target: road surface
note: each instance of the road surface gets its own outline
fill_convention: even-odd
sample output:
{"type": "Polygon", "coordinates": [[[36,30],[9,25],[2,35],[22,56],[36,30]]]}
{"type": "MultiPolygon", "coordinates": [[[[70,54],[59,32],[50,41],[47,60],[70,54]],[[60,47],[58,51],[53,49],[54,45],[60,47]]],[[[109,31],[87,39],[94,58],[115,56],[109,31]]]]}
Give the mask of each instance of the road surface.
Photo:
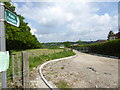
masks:
{"type": "Polygon", "coordinates": [[[33,69],[34,70],[30,72],[30,88],[46,88],[46,90],[51,90],[49,88],[44,82],[40,76],[39,72],[39,68],[41,66],[37,66],[39,67],[33,69]]]}
{"type": "Polygon", "coordinates": [[[50,82],[57,84],[61,81],[63,81],[67,83],[70,89],[71,88],[117,88],[118,86],[118,59],[109,58],[105,57],[92,55],[83,53],[76,51],[75,52],[77,55],[77,57],[69,59],[56,62],[53,62],[46,65],[43,70],[43,73],[46,79],[50,82]]]}

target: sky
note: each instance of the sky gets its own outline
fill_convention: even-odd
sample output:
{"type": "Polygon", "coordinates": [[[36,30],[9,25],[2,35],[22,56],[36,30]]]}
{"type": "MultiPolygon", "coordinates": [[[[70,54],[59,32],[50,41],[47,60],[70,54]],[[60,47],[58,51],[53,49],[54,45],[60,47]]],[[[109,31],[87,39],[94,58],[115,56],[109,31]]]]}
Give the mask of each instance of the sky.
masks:
{"type": "Polygon", "coordinates": [[[25,17],[25,22],[28,22],[28,24],[31,28],[31,33],[37,37],[40,42],[57,42],[72,41],[76,41],[80,40],[85,41],[92,41],[100,39],[102,39],[106,40],[109,32],[111,30],[116,33],[118,32],[118,3],[116,2],[12,2],[12,4],[16,6],[16,12],[24,17],[25,17]]]}

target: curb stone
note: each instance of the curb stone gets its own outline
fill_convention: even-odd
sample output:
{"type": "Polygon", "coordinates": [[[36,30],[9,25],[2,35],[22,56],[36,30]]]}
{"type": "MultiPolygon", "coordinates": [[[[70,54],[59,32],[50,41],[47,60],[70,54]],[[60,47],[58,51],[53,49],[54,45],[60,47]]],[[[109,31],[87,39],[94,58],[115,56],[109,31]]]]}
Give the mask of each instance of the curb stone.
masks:
{"type": "Polygon", "coordinates": [[[42,79],[49,88],[53,90],[57,90],[52,88],[56,88],[54,87],[49,83],[48,82],[44,77],[42,71],[42,70],[46,64],[47,65],[49,63],[59,61],[68,59],[76,57],[78,55],[75,55],[73,56],[62,58],[49,61],[46,62],[41,65],[39,69],[39,72],[42,79]]]}

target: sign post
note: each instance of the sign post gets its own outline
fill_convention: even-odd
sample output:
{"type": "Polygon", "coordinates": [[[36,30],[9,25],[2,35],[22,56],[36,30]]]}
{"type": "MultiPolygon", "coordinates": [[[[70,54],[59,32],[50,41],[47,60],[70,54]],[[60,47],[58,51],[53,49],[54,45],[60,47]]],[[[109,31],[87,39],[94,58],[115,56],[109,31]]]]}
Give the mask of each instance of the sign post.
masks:
{"type": "Polygon", "coordinates": [[[2,71],[2,88],[7,88],[7,80],[6,71],[8,67],[9,61],[9,55],[7,51],[7,54],[5,54],[6,50],[6,46],[5,31],[4,22],[6,21],[8,23],[14,26],[19,27],[20,24],[19,17],[15,14],[10,11],[11,10],[5,9],[4,3],[0,2],[0,52],[4,52],[2,53],[0,53],[1,57],[0,59],[1,61],[0,62],[5,65],[2,65],[5,67],[0,68],[0,71],[2,71]],[[4,59],[3,57],[4,55],[4,59]]]}
{"type": "Polygon", "coordinates": [[[17,27],[19,27],[20,22],[18,16],[10,11],[6,9],[5,12],[5,21],[8,23],[17,27]]]}
{"type": "MultiPolygon", "coordinates": [[[[5,33],[4,21],[6,20],[4,20],[5,14],[5,10],[4,3],[0,3],[0,50],[1,52],[5,52],[6,50],[6,46],[5,33]]],[[[3,71],[2,74],[2,88],[7,88],[7,82],[6,71],[3,71]]]]}

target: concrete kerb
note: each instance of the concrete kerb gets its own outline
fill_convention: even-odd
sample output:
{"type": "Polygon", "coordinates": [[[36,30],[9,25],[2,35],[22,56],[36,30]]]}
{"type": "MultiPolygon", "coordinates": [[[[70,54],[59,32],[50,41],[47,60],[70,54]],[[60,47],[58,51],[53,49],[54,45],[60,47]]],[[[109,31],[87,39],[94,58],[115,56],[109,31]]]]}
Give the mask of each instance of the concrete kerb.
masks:
{"type": "Polygon", "coordinates": [[[54,90],[52,85],[50,85],[46,79],[44,77],[42,71],[43,67],[47,64],[53,62],[59,61],[72,58],[76,57],[78,55],[74,55],[74,56],[67,57],[58,59],[53,60],[43,63],[40,67],[39,72],[42,79],[45,83],[50,89],[54,90]]]}

